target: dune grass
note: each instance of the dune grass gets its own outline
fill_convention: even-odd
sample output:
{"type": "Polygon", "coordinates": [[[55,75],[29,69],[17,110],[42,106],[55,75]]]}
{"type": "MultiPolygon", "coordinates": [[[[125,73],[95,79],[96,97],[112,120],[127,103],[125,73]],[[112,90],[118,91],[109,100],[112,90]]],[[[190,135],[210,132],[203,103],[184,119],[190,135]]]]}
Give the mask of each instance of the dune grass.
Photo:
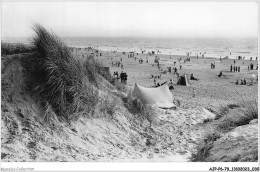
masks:
{"type": "MultiPolygon", "coordinates": [[[[101,101],[98,95],[98,85],[96,79],[97,75],[101,75],[111,83],[115,83],[109,71],[104,68],[103,64],[93,58],[80,58],[73,54],[70,48],[65,45],[58,36],[47,30],[42,26],[36,23],[33,27],[35,34],[31,45],[15,44],[8,44],[2,43],[2,51],[5,55],[14,54],[11,56],[5,56],[4,67],[1,73],[5,72],[5,69],[12,64],[14,60],[18,60],[24,69],[24,73],[26,80],[26,86],[28,91],[40,101],[40,105],[45,112],[44,118],[49,122],[53,115],[54,114],[60,119],[64,119],[69,122],[74,119],[82,115],[89,117],[92,117],[95,110],[95,106],[101,101]],[[52,111],[55,113],[49,113],[52,111]]],[[[105,107],[105,111],[110,114],[113,114],[115,109],[113,104],[108,104],[110,105],[105,107]]],[[[7,78],[11,77],[13,74],[11,72],[7,78]]],[[[5,89],[6,84],[2,81],[5,89]]]]}
{"type": "Polygon", "coordinates": [[[238,103],[234,104],[222,105],[219,106],[215,112],[216,116],[215,120],[211,122],[215,123],[215,128],[206,134],[202,140],[200,142],[197,147],[197,152],[191,156],[191,161],[196,162],[203,162],[209,155],[210,149],[212,148],[215,141],[220,138],[221,134],[224,134],[230,131],[239,126],[245,125],[249,124],[250,121],[254,119],[258,119],[258,104],[257,100],[251,101],[246,101],[242,99],[238,103]],[[231,116],[231,110],[236,110],[232,113],[237,113],[237,116],[231,116]]]}
{"type": "Polygon", "coordinates": [[[205,161],[205,159],[209,156],[209,152],[212,147],[213,147],[213,143],[218,139],[221,137],[220,133],[212,131],[211,131],[207,133],[204,138],[200,143],[197,148],[197,152],[196,154],[192,154],[191,161],[196,162],[201,162],[205,161]]]}
{"type": "Polygon", "coordinates": [[[89,82],[85,75],[86,70],[80,62],[72,56],[71,52],[67,46],[53,33],[48,32],[45,28],[40,25],[34,25],[34,30],[36,34],[33,40],[33,44],[35,48],[35,52],[34,55],[36,59],[36,67],[34,72],[38,75],[37,79],[34,81],[33,88],[34,92],[40,97],[41,101],[48,103],[56,114],[56,115],[64,118],[69,120],[71,115],[83,109],[78,106],[83,103],[88,103],[92,104],[87,106],[93,106],[93,103],[97,102],[96,96],[90,96],[94,94],[93,90],[86,89],[90,86],[86,84],[89,82]]]}
{"type": "Polygon", "coordinates": [[[5,55],[19,54],[24,53],[28,53],[32,51],[33,51],[33,47],[32,46],[20,43],[7,43],[1,42],[1,54],[2,56],[5,55]]]}

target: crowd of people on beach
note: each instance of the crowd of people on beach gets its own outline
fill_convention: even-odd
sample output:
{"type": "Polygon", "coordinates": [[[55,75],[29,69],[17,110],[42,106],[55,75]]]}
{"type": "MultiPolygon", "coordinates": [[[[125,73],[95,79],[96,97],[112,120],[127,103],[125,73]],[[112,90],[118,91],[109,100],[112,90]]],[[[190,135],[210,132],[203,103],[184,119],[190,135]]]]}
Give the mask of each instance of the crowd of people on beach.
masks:
{"type": "Polygon", "coordinates": [[[124,70],[124,66],[122,62],[118,61],[114,62],[116,63],[112,62],[112,68],[113,66],[120,67],[121,67],[121,70],[124,70]]]}
{"type": "Polygon", "coordinates": [[[232,63],[230,67],[230,72],[240,72],[240,66],[235,66],[235,63],[232,67],[232,63]]]}
{"type": "Polygon", "coordinates": [[[246,82],[245,77],[243,81],[241,78],[240,83],[241,84],[239,84],[239,80],[236,81],[235,84],[238,85],[246,85],[246,82]]]}
{"type": "MultiPolygon", "coordinates": [[[[153,67],[157,67],[160,73],[159,75],[151,75],[150,79],[151,78],[153,79],[153,83],[152,87],[159,87],[168,83],[169,89],[172,90],[174,89],[174,85],[172,79],[170,79],[170,82],[166,81],[162,81],[162,76],[161,74],[165,74],[167,73],[172,74],[177,76],[177,80],[180,77],[178,71],[178,67],[180,71],[182,68],[182,62],[186,63],[191,61],[190,57],[191,53],[188,53],[187,57],[184,60],[182,56],[178,58],[179,65],[176,64],[176,61],[173,62],[173,66],[171,67],[168,66],[164,71],[160,62],[160,58],[158,55],[159,51],[157,51],[157,55],[155,55],[156,51],[150,51],[152,52],[147,52],[147,56],[145,58],[146,63],[148,63],[148,56],[154,56],[155,54],[154,62],[152,65],[153,67]]],[[[122,71],[119,75],[117,71],[115,73],[114,71],[114,76],[117,80],[117,82],[120,78],[122,84],[123,83],[127,84],[127,77],[128,77],[127,73],[122,71]]],[[[137,57],[139,53],[132,52],[128,52],[130,53],[126,56],[129,58],[133,58],[136,62],[138,60],[139,64],[143,64],[144,61],[142,57],[137,57]]],[[[234,61],[230,66],[230,72],[240,72],[240,66],[236,64],[236,60],[234,60],[234,61]]],[[[120,61],[116,61],[115,64],[112,61],[112,66],[120,67],[120,65],[122,70],[125,68],[123,68],[122,57],[120,57],[120,61]]],[[[247,83],[246,79],[244,78],[245,79],[238,80],[234,83],[237,85],[246,85],[247,83]]],[[[194,74],[191,74],[189,78],[191,80],[198,81],[199,79],[194,76],[194,74]]],[[[254,69],[254,65],[255,64],[251,63],[248,66],[248,70],[252,70],[254,69]]],[[[211,62],[211,69],[215,69],[215,62],[211,62]]],[[[224,76],[221,70],[218,75],[219,77],[224,76]]],[[[241,55],[236,58],[239,60],[244,59],[241,55]]],[[[203,59],[205,53],[207,52],[203,53],[199,53],[203,59]]],[[[222,60],[227,58],[221,58],[220,56],[220,61],[217,61],[222,63],[222,60]]],[[[144,54],[145,50],[142,50],[141,53],[144,54]]],[[[258,69],[258,65],[257,64],[256,69],[257,70],[258,69]]],[[[124,56],[125,55],[127,53],[123,52],[124,56]]],[[[199,55],[197,53],[197,59],[199,55]]]]}
{"type": "Polygon", "coordinates": [[[114,78],[118,81],[120,78],[121,83],[127,84],[127,78],[128,76],[126,72],[121,71],[120,75],[119,76],[118,71],[115,71],[113,75],[114,75],[114,78]]]}

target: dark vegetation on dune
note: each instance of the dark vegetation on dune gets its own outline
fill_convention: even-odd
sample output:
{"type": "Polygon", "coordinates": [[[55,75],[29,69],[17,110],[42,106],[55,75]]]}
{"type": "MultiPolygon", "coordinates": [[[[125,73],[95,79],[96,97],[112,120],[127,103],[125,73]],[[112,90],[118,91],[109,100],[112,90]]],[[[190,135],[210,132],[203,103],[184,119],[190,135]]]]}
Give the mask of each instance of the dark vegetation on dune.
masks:
{"type": "Polygon", "coordinates": [[[5,55],[19,54],[32,52],[33,51],[33,47],[32,46],[20,43],[7,43],[1,42],[1,54],[2,56],[5,55]]]}
{"type": "MultiPolygon", "coordinates": [[[[249,124],[250,120],[258,119],[258,104],[257,100],[247,102],[242,99],[241,100],[241,101],[236,104],[232,104],[222,105],[212,110],[216,115],[216,119],[209,124],[214,127],[206,133],[204,137],[200,142],[197,147],[197,152],[191,156],[191,161],[196,162],[203,162],[208,158],[210,149],[213,148],[213,145],[216,140],[220,139],[222,135],[229,132],[237,127],[249,124]]],[[[258,161],[258,157],[254,155],[253,159],[249,159],[249,161],[254,161],[254,162],[258,161]]]]}
{"type": "MultiPolygon", "coordinates": [[[[69,47],[66,46],[55,34],[48,31],[43,27],[41,25],[35,24],[33,29],[36,33],[34,37],[31,45],[18,44],[12,45],[13,44],[2,43],[2,55],[8,55],[12,54],[13,56],[6,60],[2,72],[3,73],[5,68],[16,61],[17,62],[21,63],[25,71],[27,78],[26,82],[27,90],[37,98],[45,112],[45,116],[48,120],[52,117],[53,113],[46,113],[51,110],[57,116],[61,119],[65,120],[68,122],[73,119],[77,119],[80,115],[91,116],[98,102],[100,101],[98,95],[98,89],[93,89],[93,85],[97,87],[96,75],[100,75],[102,76],[112,83],[114,82],[110,73],[103,69],[103,64],[91,58],[80,60],[74,57],[69,47]]],[[[2,78],[3,91],[8,86],[7,79],[2,78]]],[[[108,106],[107,111],[113,114],[113,110],[108,106]]]]}

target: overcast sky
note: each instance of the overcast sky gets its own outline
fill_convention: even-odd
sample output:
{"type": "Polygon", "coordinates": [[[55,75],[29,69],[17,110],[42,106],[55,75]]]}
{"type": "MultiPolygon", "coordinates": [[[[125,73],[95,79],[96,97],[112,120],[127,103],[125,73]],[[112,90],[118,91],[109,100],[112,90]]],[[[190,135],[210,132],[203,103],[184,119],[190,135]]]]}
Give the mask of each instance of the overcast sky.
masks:
{"type": "Polygon", "coordinates": [[[48,29],[50,29],[60,36],[100,36],[104,37],[109,36],[130,36],[161,37],[253,37],[257,37],[257,26],[258,14],[256,2],[47,2],[2,2],[2,38],[11,37],[28,37],[33,35],[32,26],[35,22],[39,23],[48,29]]]}

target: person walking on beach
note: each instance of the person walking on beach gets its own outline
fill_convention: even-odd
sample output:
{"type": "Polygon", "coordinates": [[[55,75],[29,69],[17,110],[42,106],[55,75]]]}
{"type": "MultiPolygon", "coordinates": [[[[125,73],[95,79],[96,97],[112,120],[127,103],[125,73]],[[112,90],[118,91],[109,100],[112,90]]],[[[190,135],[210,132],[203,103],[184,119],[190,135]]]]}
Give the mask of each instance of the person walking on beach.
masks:
{"type": "Polygon", "coordinates": [[[230,72],[232,72],[232,65],[231,63],[230,72]]]}
{"type": "Polygon", "coordinates": [[[236,73],[238,69],[236,65],[235,69],[236,73]]]}
{"type": "Polygon", "coordinates": [[[240,72],[240,66],[238,66],[238,72],[240,72]]]}
{"type": "Polygon", "coordinates": [[[124,69],[122,62],[121,64],[121,70],[124,69]]]}

